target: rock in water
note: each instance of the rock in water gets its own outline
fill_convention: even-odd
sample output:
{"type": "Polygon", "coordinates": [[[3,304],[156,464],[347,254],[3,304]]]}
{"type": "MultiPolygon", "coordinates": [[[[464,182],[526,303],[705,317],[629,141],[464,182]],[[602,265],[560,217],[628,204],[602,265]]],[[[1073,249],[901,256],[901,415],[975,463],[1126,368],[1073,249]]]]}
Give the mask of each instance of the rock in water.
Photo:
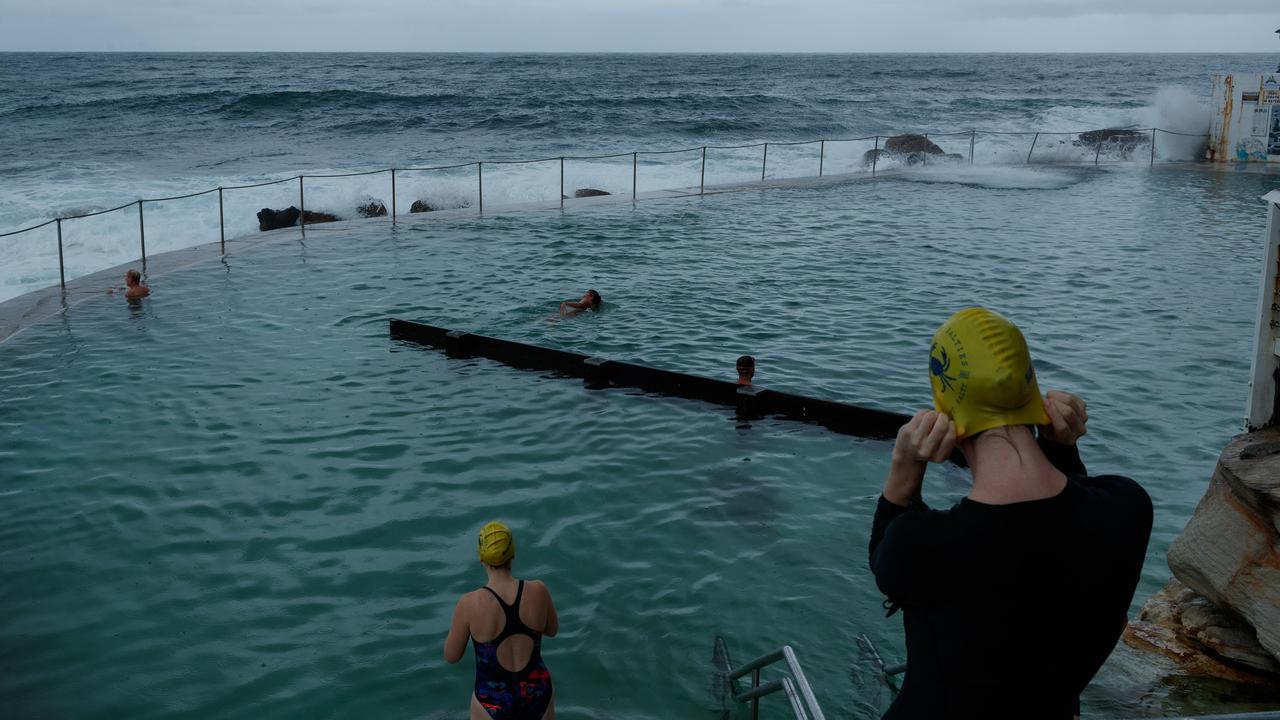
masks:
{"type": "Polygon", "coordinates": [[[415,200],[410,207],[410,213],[432,212],[436,210],[436,208],[429,204],[421,200],[415,200]]]}
{"type": "Polygon", "coordinates": [[[606,196],[611,194],[610,192],[592,188],[581,188],[574,191],[573,198],[581,198],[601,196],[606,196]]]}
{"type": "Polygon", "coordinates": [[[1124,149],[1148,143],[1151,139],[1147,131],[1116,128],[1107,128],[1080,133],[1075,144],[1086,147],[1094,148],[1099,145],[1117,145],[1124,149]]]}
{"type": "Polygon", "coordinates": [[[262,208],[256,215],[259,222],[260,231],[265,231],[295,226],[300,214],[298,208],[292,206],[286,209],[277,211],[269,208],[262,208]]]}
{"type": "Polygon", "coordinates": [[[385,205],[382,201],[374,199],[369,200],[357,206],[357,213],[363,218],[384,217],[389,214],[385,205]]]}
{"type": "Polygon", "coordinates": [[[940,155],[945,153],[942,149],[923,135],[909,134],[904,134],[887,138],[884,144],[884,151],[892,155],[922,153],[933,155],[940,155]]]}
{"type": "Polygon", "coordinates": [[[332,214],[320,212],[304,211],[303,216],[304,224],[317,224],[338,221],[340,218],[332,214]]]}

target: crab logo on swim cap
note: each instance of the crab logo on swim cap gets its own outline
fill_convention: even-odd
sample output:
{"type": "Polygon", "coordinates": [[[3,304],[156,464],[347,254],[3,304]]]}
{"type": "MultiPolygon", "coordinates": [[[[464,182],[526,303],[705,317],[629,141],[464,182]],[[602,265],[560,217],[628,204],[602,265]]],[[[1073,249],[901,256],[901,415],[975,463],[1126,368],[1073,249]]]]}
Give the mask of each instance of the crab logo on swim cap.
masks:
{"type": "Polygon", "coordinates": [[[478,554],[481,561],[488,565],[495,567],[502,566],[514,558],[515,552],[515,544],[511,530],[504,524],[497,521],[492,521],[483,526],[479,533],[478,546],[478,554]]]}
{"type": "Polygon", "coordinates": [[[1025,424],[1043,425],[1049,422],[1038,387],[1025,338],[1013,323],[997,313],[980,306],[958,311],[937,330],[931,343],[929,366],[935,408],[951,417],[956,425],[957,439],[963,439],[996,427],[1025,424]]]}

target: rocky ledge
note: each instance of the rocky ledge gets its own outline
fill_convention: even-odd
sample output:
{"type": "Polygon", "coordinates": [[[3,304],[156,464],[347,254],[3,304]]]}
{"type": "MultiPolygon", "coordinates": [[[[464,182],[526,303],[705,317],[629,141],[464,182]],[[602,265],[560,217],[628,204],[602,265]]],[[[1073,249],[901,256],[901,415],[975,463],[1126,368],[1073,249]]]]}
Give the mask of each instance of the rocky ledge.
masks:
{"type": "Polygon", "coordinates": [[[1175,660],[1185,674],[1216,677],[1252,684],[1273,684],[1280,690],[1280,428],[1272,428],[1235,437],[1222,453],[1207,490],[1182,534],[1172,543],[1167,560],[1175,578],[1145,604],[1139,616],[1126,630],[1125,639],[1134,648],[1158,652],[1175,660]]]}

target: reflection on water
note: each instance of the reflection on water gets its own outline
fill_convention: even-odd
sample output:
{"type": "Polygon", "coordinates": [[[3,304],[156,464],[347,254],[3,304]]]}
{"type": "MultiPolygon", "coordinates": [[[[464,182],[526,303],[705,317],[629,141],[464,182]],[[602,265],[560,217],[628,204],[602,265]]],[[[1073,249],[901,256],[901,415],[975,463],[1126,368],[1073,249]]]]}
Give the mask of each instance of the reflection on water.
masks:
{"type": "MultiPolygon", "coordinates": [[[[1092,171],[1020,184],[904,178],[607,207],[368,228],[231,253],[224,261],[153,278],[156,292],[137,309],[105,299],[88,301],[0,346],[0,483],[0,656],[23,659],[0,676],[0,693],[18,717],[452,716],[464,708],[471,669],[443,665],[439,652],[455,597],[483,581],[473,556],[474,531],[487,519],[504,518],[520,538],[516,573],[546,579],[562,612],[563,633],[544,645],[563,717],[708,717],[720,707],[706,687],[712,638],[723,634],[742,658],[792,643],[827,709],[870,718],[883,698],[862,672],[854,635],[864,631],[888,658],[901,653],[900,622],[885,617],[866,565],[866,537],[890,446],[773,420],[739,423],[728,409],[616,389],[585,393],[578,382],[396,344],[386,338],[391,316],[726,378],[743,351],[758,358],[757,380],[767,386],[906,412],[928,403],[927,340],[938,323],[964,304],[986,303],[1015,319],[1027,333],[1044,387],[1075,390],[1090,401],[1089,468],[1135,476],[1154,496],[1157,521],[1138,601],[1168,579],[1163,554],[1199,499],[1221,446],[1238,429],[1246,385],[1266,177],[1204,173],[1092,171]],[[610,311],[547,324],[556,302],[592,286],[603,292],[610,311]]],[[[1232,705],[1211,688],[1164,685],[1115,658],[1084,698],[1088,714],[1127,716],[1232,705]]],[[[962,497],[968,476],[956,469],[932,471],[926,487],[932,505],[962,497]]]]}

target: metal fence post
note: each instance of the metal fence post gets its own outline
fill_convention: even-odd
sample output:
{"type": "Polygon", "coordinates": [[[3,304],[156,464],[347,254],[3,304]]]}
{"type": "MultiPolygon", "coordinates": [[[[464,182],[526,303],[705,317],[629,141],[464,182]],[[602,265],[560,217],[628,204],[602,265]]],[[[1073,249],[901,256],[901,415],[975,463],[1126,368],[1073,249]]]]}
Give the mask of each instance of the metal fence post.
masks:
{"type": "Polygon", "coordinates": [[[635,202],[637,195],[637,180],[638,158],[638,152],[633,152],[633,202],[635,202]]]}
{"type": "MultiPolygon", "coordinates": [[[[759,714],[759,697],[752,697],[751,714],[751,720],[758,720],[759,714]]],[[[760,681],[760,668],[756,668],[752,670],[752,688],[754,689],[759,687],[760,681]]]]}
{"type": "Polygon", "coordinates": [[[223,187],[218,187],[219,209],[220,248],[221,254],[225,255],[225,227],[224,210],[223,187]]]}
{"type": "Polygon", "coordinates": [[[58,247],[60,279],[61,288],[65,291],[65,275],[63,251],[62,226],[62,220],[60,218],[56,220],[58,247]]]}
{"type": "Polygon", "coordinates": [[[396,187],[396,172],[395,168],[390,168],[391,178],[391,203],[392,207],[391,212],[391,217],[393,224],[396,224],[397,210],[396,187]]]}
{"type": "Polygon", "coordinates": [[[143,208],[143,201],[139,199],[138,204],[139,224],[140,234],[141,258],[144,270],[146,266],[145,231],[143,208]]]}
{"type": "Polygon", "coordinates": [[[562,156],[560,159],[560,190],[559,195],[560,199],[559,203],[561,209],[563,209],[565,196],[564,187],[565,158],[562,156]]]}
{"type": "Polygon", "coordinates": [[[300,212],[299,219],[299,228],[305,228],[305,197],[303,175],[298,175],[299,185],[299,208],[300,212]]]}
{"type": "Polygon", "coordinates": [[[700,190],[700,195],[705,193],[705,178],[706,156],[707,147],[703,145],[701,156],[700,190]]]}
{"type": "Polygon", "coordinates": [[[876,167],[878,159],[879,151],[879,137],[876,135],[872,158],[872,171],[873,177],[876,173],[876,167]]]}
{"type": "Polygon", "coordinates": [[[1027,155],[1026,164],[1029,164],[1036,144],[1037,144],[1039,132],[1037,132],[1033,138],[1033,143],[1032,143],[1027,155]]]}
{"type": "Polygon", "coordinates": [[[1156,140],[1156,128],[1152,128],[1151,151],[1150,160],[1150,164],[1149,166],[1153,167],[1154,165],[1155,150],[1156,140]]]}
{"type": "Polygon", "coordinates": [[[768,149],[769,143],[764,143],[762,165],[761,182],[765,181],[765,175],[767,167],[767,159],[768,149]]]}
{"type": "Polygon", "coordinates": [[[971,137],[970,156],[969,158],[971,166],[974,162],[974,155],[976,140],[976,130],[971,130],[971,137]]]}
{"type": "Polygon", "coordinates": [[[823,177],[823,170],[825,154],[825,140],[820,140],[820,156],[819,173],[819,177],[823,177]]]}
{"type": "Polygon", "coordinates": [[[482,162],[478,161],[477,163],[478,179],[478,209],[479,213],[483,214],[483,179],[482,162]]]}

